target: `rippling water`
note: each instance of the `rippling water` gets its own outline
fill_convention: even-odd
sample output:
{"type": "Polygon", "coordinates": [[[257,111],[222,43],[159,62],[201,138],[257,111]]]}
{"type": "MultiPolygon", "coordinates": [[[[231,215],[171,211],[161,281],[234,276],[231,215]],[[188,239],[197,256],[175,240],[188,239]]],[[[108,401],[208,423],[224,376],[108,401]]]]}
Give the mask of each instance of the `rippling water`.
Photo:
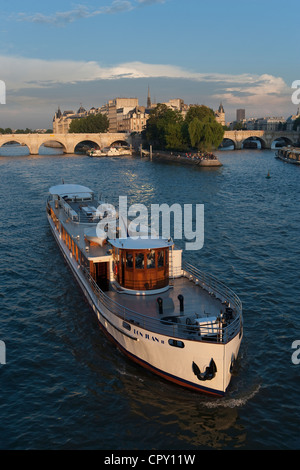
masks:
{"type": "Polygon", "coordinates": [[[6,365],[0,365],[1,394],[0,403],[0,448],[5,449],[171,449],[299,449],[299,406],[300,366],[292,363],[292,342],[300,339],[299,322],[300,295],[298,287],[300,259],[299,233],[300,225],[299,168],[276,160],[273,151],[250,150],[218,152],[224,167],[213,169],[198,169],[128,157],[94,159],[79,155],[56,155],[48,150],[41,156],[18,155],[23,149],[11,147],[3,149],[0,158],[1,301],[0,338],[6,345],[6,365]],[[75,182],[103,192],[116,205],[119,195],[128,195],[128,203],[203,203],[205,207],[205,242],[201,252],[187,252],[186,257],[196,266],[219,277],[240,296],[244,307],[244,337],[236,370],[226,397],[219,399],[187,391],[164,381],[133,364],[123,357],[102,334],[93,315],[64,262],[50,232],[45,214],[45,200],[50,186],[62,181],[75,182]],[[269,170],[272,178],[265,179],[269,170]]]}

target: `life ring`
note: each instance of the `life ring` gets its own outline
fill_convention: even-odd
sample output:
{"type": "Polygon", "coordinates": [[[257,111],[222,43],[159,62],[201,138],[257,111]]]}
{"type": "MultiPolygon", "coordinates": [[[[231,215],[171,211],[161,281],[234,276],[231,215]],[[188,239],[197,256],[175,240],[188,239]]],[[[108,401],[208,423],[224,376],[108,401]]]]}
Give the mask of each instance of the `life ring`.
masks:
{"type": "Polygon", "coordinates": [[[114,273],[117,277],[118,273],[118,264],[116,263],[114,267],[114,273]]]}

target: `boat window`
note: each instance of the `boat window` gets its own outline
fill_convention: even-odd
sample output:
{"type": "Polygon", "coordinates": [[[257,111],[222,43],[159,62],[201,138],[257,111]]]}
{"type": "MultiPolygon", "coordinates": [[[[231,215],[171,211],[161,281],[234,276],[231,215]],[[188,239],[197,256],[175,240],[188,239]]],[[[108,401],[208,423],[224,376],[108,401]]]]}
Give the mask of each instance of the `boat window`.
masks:
{"type": "Polygon", "coordinates": [[[131,328],[130,324],[126,323],[128,322],[123,321],[123,327],[129,331],[131,330],[131,328]]]}
{"type": "Polygon", "coordinates": [[[133,254],[127,252],[126,255],[126,267],[129,268],[133,268],[133,254]]]}
{"type": "Polygon", "coordinates": [[[164,251],[159,251],[158,254],[158,267],[163,267],[164,265],[164,251]]]}
{"type": "Polygon", "coordinates": [[[181,341],[173,339],[169,339],[168,341],[169,345],[180,348],[184,348],[184,343],[181,341]]]}
{"type": "Polygon", "coordinates": [[[137,253],[135,256],[135,268],[138,269],[144,269],[144,253],[137,253]]]}
{"type": "Polygon", "coordinates": [[[150,269],[155,268],[155,252],[156,251],[152,250],[147,254],[147,268],[150,269]]]}

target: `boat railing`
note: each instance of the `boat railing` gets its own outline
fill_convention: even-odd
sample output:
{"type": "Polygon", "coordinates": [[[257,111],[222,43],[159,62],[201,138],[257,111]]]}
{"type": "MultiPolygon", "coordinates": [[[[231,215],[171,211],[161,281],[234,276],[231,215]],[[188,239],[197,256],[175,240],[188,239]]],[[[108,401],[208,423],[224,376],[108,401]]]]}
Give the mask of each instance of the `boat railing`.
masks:
{"type": "Polygon", "coordinates": [[[227,286],[216,278],[210,274],[205,273],[196,268],[192,265],[184,261],[182,265],[183,267],[183,275],[188,278],[196,284],[202,287],[210,293],[210,295],[217,297],[223,302],[228,303],[228,306],[234,308],[238,315],[242,314],[242,305],[241,301],[237,295],[227,286]]]}
{"type": "MultiPolygon", "coordinates": [[[[110,312],[123,320],[123,325],[126,330],[130,330],[139,327],[155,333],[166,335],[179,339],[186,339],[202,341],[210,341],[226,343],[237,334],[241,331],[242,321],[242,305],[239,299],[234,292],[212,276],[202,273],[191,265],[184,265],[189,269],[194,282],[200,281],[203,285],[199,285],[207,290],[207,286],[215,291],[214,295],[223,296],[227,296],[227,303],[231,305],[235,312],[233,319],[225,325],[220,321],[213,324],[210,322],[205,322],[205,317],[200,326],[192,324],[185,324],[179,323],[177,317],[159,318],[147,316],[123,306],[111,298],[101,290],[86,268],[82,266],[80,268],[83,274],[90,284],[97,299],[99,310],[103,306],[110,312]]],[[[188,272],[184,270],[182,274],[187,275],[188,272]]]]}

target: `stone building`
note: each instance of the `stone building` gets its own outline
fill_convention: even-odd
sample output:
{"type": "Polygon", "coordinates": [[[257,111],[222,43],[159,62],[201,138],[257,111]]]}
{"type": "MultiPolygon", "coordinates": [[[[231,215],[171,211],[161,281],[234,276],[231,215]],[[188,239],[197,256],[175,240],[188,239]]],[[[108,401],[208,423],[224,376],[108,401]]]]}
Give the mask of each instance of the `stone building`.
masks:
{"type": "Polygon", "coordinates": [[[137,106],[137,107],[129,111],[128,114],[123,117],[122,123],[122,127],[119,127],[119,132],[127,132],[129,133],[136,132],[140,133],[145,129],[147,121],[149,117],[149,110],[142,106],[137,106]]]}
{"type": "Polygon", "coordinates": [[[298,108],[297,113],[297,114],[289,116],[286,121],[287,125],[286,126],[286,130],[290,131],[294,130],[294,121],[299,118],[300,118],[300,108],[298,108]]]}
{"type": "Polygon", "coordinates": [[[53,133],[61,134],[68,133],[71,122],[75,119],[79,119],[85,117],[89,114],[81,105],[76,114],[73,110],[67,110],[62,113],[59,107],[53,118],[53,133]]]}
{"type": "Polygon", "coordinates": [[[124,118],[130,111],[138,106],[138,98],[115,98],[110,100],[106,106],[106,110],[109,121],[109,132],[120,132],[123,127],[123,122],[122,122],[124,118]]]}
{"type": "Polygon", "coordinates": [[[257,130],[274,131],[279,131],[286,122],[285,118],[283,117],[263,117],[257,119],[255,125],[257,130]]]}

